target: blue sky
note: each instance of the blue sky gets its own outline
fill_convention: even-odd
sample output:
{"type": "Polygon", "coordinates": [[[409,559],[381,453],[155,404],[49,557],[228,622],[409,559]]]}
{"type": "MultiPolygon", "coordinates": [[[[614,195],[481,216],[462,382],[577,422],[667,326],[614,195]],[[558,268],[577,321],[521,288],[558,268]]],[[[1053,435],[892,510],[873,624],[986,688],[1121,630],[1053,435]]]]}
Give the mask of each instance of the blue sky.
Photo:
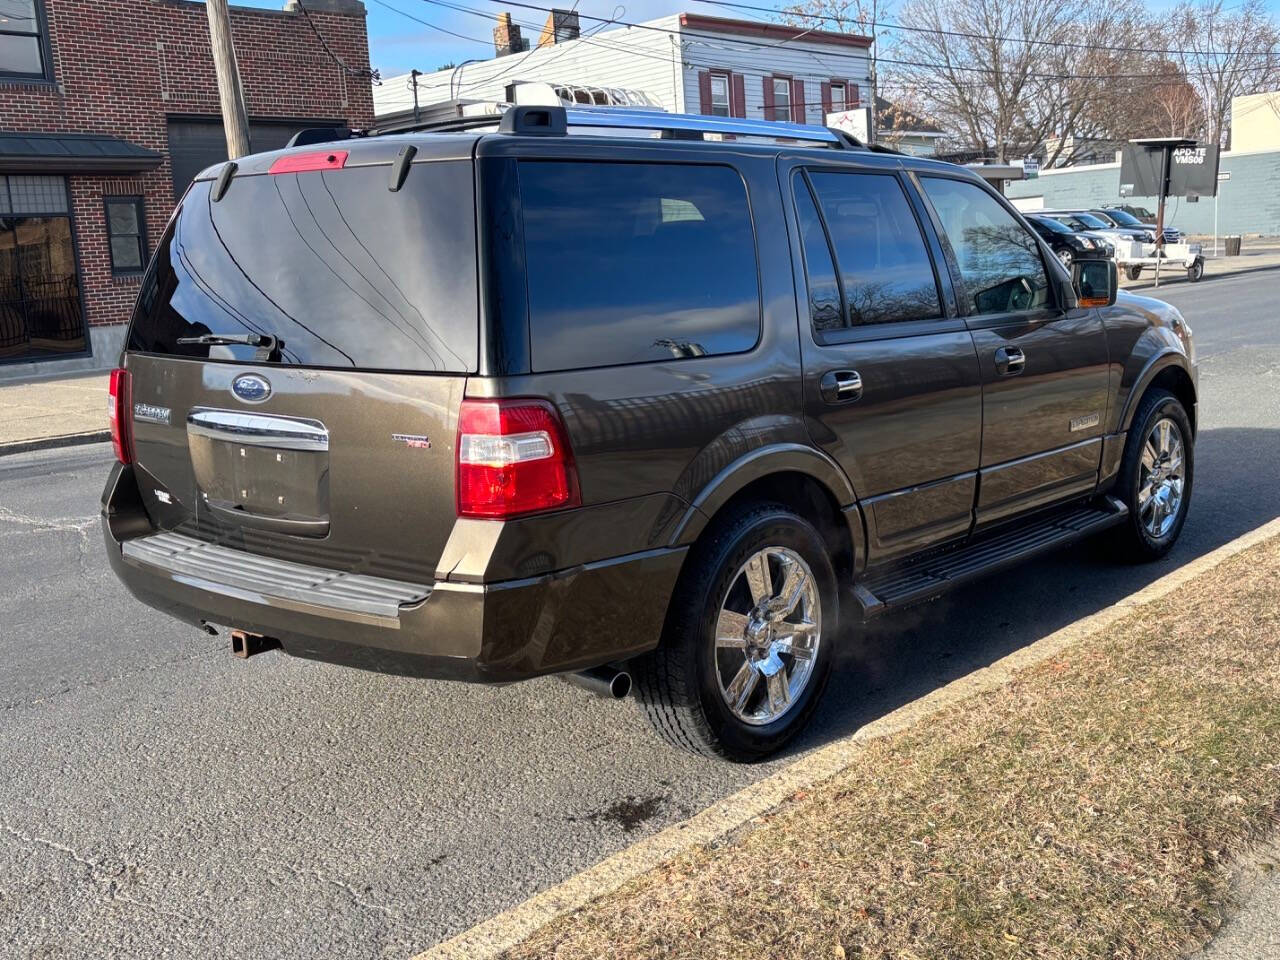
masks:
{"type": "MultiPolygon", "coordinates": [[[[425,0],[363,0],[367,8],[372,64],[387,78],[416,68],[429,72],[448,62],[457,63],[470,58],[491,58],[493,17],[508,8],[527,35],[546,18],[537,11],[503,7],[500,0],[449,0],[457,5],[485,12],[483,17],[442,7],[425,0]],[[412,17],[471,39],[462,39],[415,21],[412,17]]],[[[615,16],[623,20],[637,22],[677,12],[690,11],[733,17],[733,11],[694,0],[580,0],[576,7],[581,13],[604,18],[615,16]]],[[[281,9],[284,0],[231,0],[242,5],[281,9]]],[[[573,0],[523,0],[541,6],[572,5],[573,0]]],[[[1174,5],[1176,0],[1155,0],[1147,5],[1154,10],[1174,5]]],[[[1266,0],[1272,13],[1280,16],[1280,0],[1266,0]]],[[[742,0],[759,6],[786,5],[765,0],[742,0]]],[[[584,30],[599,22],[583,19],[584,30]]]]}

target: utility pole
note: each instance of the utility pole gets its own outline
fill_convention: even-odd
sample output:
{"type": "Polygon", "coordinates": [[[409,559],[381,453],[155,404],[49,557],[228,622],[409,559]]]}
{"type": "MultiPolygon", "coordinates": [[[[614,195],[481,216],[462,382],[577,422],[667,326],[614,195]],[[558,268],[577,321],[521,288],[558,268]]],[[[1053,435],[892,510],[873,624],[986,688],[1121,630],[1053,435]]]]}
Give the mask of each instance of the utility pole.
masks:
{"type": "Polygon", "coordinates": [[[211,42],[229,158],[236,159],[250,153],[249,131],[245,105],[231,33],[227,0],[206,0],[211,42]]]}

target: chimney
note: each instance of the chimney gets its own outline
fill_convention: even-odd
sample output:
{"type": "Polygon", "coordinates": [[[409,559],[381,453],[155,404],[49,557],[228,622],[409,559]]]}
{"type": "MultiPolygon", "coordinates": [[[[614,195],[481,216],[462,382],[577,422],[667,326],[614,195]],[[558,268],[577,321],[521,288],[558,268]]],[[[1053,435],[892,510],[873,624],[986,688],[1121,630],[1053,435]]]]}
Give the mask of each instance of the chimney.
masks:
{"type": "Polygon", "coordinates": [[[580,36],[579,17],[574,10],[553,9],[548,16],[538,41],[538,48],[567,41],[576,39],[580,36]]]}
{"type": "Polygon", "coordinates": [[[501,12],[497,18],[497,25],[493,31],[493,37],[495,49],[497,56],[503,56],[524,51],[527,47],[521,36],[520,27],[512,22],[512,18],[510,12],[501,12]]]}

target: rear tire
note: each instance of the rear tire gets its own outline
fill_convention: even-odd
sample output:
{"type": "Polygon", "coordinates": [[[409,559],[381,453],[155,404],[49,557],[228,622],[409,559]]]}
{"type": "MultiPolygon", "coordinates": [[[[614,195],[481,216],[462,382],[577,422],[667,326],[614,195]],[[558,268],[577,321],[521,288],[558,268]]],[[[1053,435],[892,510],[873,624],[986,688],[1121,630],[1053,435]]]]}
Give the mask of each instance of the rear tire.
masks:
{"type": "Polygon", "coordinates": [[[1118,546],[1130,559],[1141,562],[1159,559],[1169,552],[1181,533],[1190,503],[1194,473],[1193,435],[1186,411],[1176,397],[1164,390],[1151,390],[1141,401],[1128,434],[1120,472],[1114,492],[1129,507],[1129,517],[1116,531],[1118,546]]]}
{"type": "Polygon", "coordinates": [[[1057,260],[1069,271],[1071,271],[1075,257],[1073,252],[1065,247],[1056,252],[1057,260]]]}
{"type": "Polygon", "coordinates": [[[1202,259],[1197,258],[1187,272],[1188,281],[1193,283],[1198,282],[1202,279],[1204,271],[1204,263],[1202,259]]]}
{"type": "Polygon", "coordinates": [[[1131,281],[1136,281],[1141,277],[1142,271],[1142,266],[1130,266],[1126,268],[1126,276],[1131,281]]]}
{"type": "Polygon", "coordinates": [[[634,663],[635,690],[655,731],[668,743],[690,752],[742,762],[758,761],[777,751],[801,731],[816,708],[830,673],[838,627],[838,592],[826,542],[812,524],[778,503],[749,504],[717,520],[691,551],[673,595],[660,647],[634,663]]]}

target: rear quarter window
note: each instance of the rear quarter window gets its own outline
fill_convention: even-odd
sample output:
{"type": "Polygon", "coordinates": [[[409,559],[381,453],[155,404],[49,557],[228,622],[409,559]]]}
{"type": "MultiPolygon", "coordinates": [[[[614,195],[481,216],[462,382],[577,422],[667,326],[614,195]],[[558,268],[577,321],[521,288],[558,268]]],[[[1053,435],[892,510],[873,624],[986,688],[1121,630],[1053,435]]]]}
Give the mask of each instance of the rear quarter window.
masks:
{"type": "Polygon", "coordinates": [[[761,312],[755,239],[745,185],[740,175],[728,166],[550,161],[521,161],[519,176],[525,235],[533,369],[539,372],[729,354],[750,350],[758,340],[761,312]]]}

